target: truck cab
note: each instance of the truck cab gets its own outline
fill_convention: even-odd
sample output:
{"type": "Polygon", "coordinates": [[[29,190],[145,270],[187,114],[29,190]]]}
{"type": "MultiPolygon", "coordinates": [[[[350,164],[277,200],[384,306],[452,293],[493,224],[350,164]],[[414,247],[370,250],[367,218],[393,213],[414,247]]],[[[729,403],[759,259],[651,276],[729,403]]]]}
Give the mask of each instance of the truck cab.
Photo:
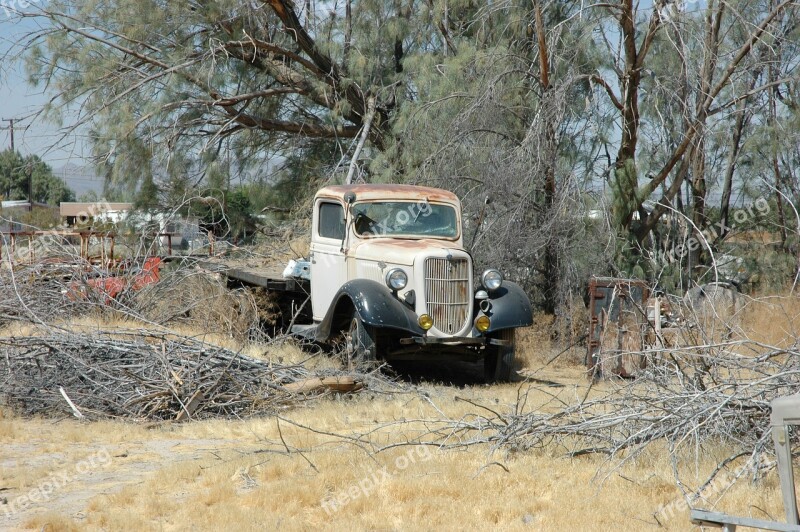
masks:
{"type": "Polygon", "coordinates": [[[319,341],[343,340],[348,358],[359,364],[370,363],[378,358],[397,359],[483,358],[486,381],[510,381],[514,368],[514,329],[532,324],[531,304],[522,289],[514,283],[504,280],[500,270],[490,269],[475,277],[471,255],[464,249],[461,205],[457,196],[447,190],[409,185],[369,185],[327,186],[317,192],[314,201],[310,260],[313,336],[319,341]]]}

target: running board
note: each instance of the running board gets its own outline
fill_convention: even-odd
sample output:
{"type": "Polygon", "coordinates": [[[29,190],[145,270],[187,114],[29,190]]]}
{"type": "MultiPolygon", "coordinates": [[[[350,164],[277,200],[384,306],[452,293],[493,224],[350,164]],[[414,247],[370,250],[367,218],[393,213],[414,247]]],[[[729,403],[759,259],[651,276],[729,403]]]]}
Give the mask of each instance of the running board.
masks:
{"type": "Polygon", "coordinates": [[[297,324],[292,326],[290,333],[291,334],[300,338],[311,341],[316,342],[318,325],[316,324],[307,325],[305,324],[297,324]]]}

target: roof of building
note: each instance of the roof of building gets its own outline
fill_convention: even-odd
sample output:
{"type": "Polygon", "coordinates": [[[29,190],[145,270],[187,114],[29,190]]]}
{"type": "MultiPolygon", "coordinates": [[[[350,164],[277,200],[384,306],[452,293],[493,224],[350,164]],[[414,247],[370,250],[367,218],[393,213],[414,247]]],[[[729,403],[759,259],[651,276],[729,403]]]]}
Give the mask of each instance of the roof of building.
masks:
{"type": "MultiPolygon", "coordinates": [[[[20,209],[18,208],[27,209],[30,207],[30,203],[26,200],[9,200],[0,202],[0,209],[20,209]]],[[[46,203],[34,202],[33,205],[37,208],[52,208],[52,206],[46,203]]]]}
{"type": "Polygon", "coordinates": [[[93,217],[99,214],[110,212],[129,211],[133,209],[133,203],[110,202],[99,201],[97,202],[62,202],[60,205],[60,215],[63,217],[93,217]]]}

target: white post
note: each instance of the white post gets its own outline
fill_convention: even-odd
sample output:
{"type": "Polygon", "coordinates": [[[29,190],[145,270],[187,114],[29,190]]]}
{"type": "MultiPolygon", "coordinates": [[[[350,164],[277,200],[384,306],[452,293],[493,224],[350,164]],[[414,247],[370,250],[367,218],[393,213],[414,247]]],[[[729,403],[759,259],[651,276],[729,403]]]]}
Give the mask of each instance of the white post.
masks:
{"type": "Polygon", "coordinates": [[[781,397],[773,400],[771,404],[772,408],[771,419],[772,433],[777,460],[780,481],[786,515],[787,523],[796,525],[800,524],[795,489],[792,463],[791,446],[789,435],[788,425],[800,425],[800,393],[789,396],[781,397]]]}

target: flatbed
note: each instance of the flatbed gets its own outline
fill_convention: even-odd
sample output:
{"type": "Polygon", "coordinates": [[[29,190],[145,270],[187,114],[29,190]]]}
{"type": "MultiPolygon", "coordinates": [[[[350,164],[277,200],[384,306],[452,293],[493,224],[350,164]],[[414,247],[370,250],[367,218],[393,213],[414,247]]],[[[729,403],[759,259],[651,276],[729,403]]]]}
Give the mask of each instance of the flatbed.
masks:
{"type": "Polygon", "coordinates": [[[310,282],[304,279],[284,278],[281,270],[274,266],[268,266],[260,267],[252,265],[232,265],[223,261],[206,259],[195,262],[197,266],[211,272],[225,276],[228,280],[255,287],[262,287],[270,291],[283,292],[301,292],[306,294],[310,293],[310,282]]]}

